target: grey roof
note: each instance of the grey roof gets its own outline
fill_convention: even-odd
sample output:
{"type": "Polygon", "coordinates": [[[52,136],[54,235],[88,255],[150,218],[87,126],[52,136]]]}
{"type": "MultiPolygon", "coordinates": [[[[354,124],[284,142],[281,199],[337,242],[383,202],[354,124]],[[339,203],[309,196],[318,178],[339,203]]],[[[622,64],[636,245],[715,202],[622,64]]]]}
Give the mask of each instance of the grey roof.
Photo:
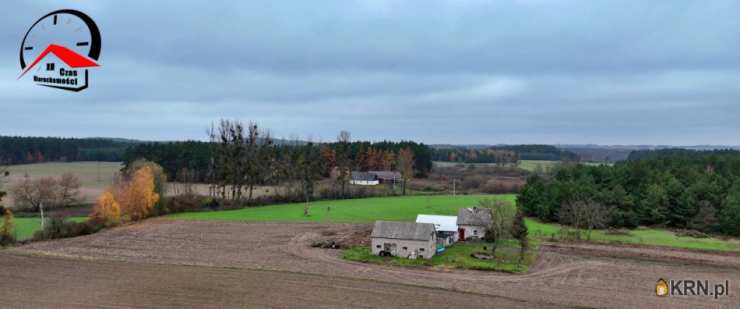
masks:
{"type": "Polygon", "coordinates": [[[410,223],[402,222],[380,221],[376,221],[372,232],[371,237],[376,238],[382,238],[425,241],[430,240],[435,232],[434,224],[428,223],[410,223]]]}
{"type": "Polygon", "coordinates": [[[471,208],[463,208],[459,209],[457,219],[457,225],[465,225],[488,226],[491,224],[491,220],[492,214],[491,209],[487,208],[478,208],[475,207],[471,208]]]}
{"type": "Polygon", "coordinates": [[[361,181],[371,181],[376,180],[376,176],[373,174],[366,172],[353,171],[352,173],[351,171],[351,178],[352,180],[361,181]]]}
{"type": "Polygon", "coordinates": [[[395,179],[398,180],[402,177],[401,176],[400,172],[396,171],[370,171],[367,173],[374,174],[378,179],[387,180],[391,180],[395,179]]]}

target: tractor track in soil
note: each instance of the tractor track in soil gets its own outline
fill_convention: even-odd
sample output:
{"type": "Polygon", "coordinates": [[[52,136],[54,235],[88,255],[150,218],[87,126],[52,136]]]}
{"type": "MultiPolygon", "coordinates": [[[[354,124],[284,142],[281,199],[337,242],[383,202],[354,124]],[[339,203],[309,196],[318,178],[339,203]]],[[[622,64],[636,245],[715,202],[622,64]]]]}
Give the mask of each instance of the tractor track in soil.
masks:
{"type": "Polygon", "coordinates": [[[1,264],[0,272],[12,274],[10,280],[0,280],[0,304],[11,303],[13,308],[24,307],[22,299],[30,301],[27,307],[108,306],[100,300],[109,297],[111,307],[334,307],[450,307],[594,307],[649,308],[667,306],[682,308],[711,307],[739,308],[737,284],[740,280],[740,257],[736,254],[718,254],[669,249],[587,244],[545,243],[535,264],[527,274],[511,274],[465,270],[436,269],[427,267],[394,267],[342,260],[340,250],[312,248],[311,244],[317,240],[338,239],[351,242],[361,240],[369,229],[369,225],[331,224],[297,224],[167,220],[155,219],[82,237],[30,244],[0,251],[1,264]],[[730,295],[716,300],[708,297],[677,297],[661,298],[654,296],[654,284],[658,278],[699,279],[715,282],[730,280],[730,295]]]}

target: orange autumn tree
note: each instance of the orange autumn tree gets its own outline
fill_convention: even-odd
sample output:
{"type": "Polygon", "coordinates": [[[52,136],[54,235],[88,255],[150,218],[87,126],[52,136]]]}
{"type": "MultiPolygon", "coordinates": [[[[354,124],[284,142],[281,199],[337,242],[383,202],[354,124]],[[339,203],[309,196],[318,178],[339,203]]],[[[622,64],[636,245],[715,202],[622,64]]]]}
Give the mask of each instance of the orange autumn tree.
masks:
{"type": "Polygon", "coordinates": [[[122,216],[130,220],[135,221],[146,218],[160,198],[159,194],[155,192],[154,175],[152,169],[148,166],[143,166],[136,171],[128,182],[123,183],[117,192],[115,200],[119,203],[122,216]]]}
{"type": "Polygon", "coordinates": [[[121,215],[121,211],[119,203],[115,199],[113,194],[109,189],[100,195],[97,199],[93,212],[90,217],[95,220],[101,220],[107,226],[112,226],[116,225],[120,223],[121,215]]]}

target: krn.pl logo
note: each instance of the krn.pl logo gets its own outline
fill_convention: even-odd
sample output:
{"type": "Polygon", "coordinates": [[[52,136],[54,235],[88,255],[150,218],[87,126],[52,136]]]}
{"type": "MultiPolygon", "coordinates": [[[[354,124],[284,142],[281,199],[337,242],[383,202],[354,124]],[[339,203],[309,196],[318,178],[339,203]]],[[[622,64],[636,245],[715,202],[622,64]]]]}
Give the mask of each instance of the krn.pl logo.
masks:
{"type": "Polygon", "coordinates": [[[655,291],[657,296],[663,297],[668,295],[669,290],[668,289],[668,285],[667,281],[661,278],[657,281],[655,291]]]}

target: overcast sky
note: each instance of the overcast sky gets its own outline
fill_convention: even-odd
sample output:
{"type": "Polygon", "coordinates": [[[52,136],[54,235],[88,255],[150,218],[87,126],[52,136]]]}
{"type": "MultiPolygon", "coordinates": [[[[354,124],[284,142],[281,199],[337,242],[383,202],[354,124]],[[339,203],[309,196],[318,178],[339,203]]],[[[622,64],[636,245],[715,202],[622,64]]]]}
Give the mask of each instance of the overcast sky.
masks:
{"type": "Polygon", "coordinates": [[[100,136],[160,140],[204,139],[207,125],[222,118],[256,121],[279,137],[297,136],[319,140],[333,140],[341,129],[350,131],[355,139],[408,139],[431,143],[478,144],[519,143],[674,144],[740,144],[740,2],[736,1],[379,1],[275,1],[154,1],[11,1],[4,1],[0,33],[0,135],[96,137],[100,136]],[[21,71],[17,54],[24,34],[37,18],[62,7],[82,10],[96,21],[102,33],[101,67],[91,71],[90,88],[78,94],[37,86],[28,78],[16,79],[21,71]]]}

